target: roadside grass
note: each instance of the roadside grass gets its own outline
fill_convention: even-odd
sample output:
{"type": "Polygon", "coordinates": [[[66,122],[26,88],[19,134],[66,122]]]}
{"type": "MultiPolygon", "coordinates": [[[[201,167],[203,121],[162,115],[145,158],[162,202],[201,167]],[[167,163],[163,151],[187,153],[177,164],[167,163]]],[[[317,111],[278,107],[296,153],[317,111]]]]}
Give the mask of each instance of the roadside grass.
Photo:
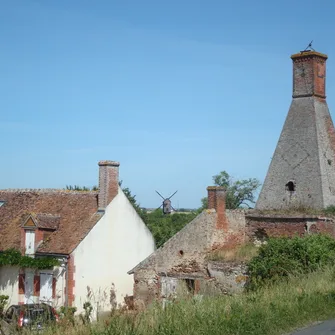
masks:
{"type": "Polygon", "coordinates": [[[134,313],[123,313],[115,312],[107,319],[102,322],[85,325],[79,325],[73,326],[64,324],[60,324],[57,328],[48,330],[45,334],[66,335],[171,335],[252,335],[277,335],[286,334],[295,329],[317,321],[335,318],[335,266],[309,274],[293,277],[289,277],[284,280],[262,288],[254,292],[247,292],[232,296],[224,296],[199,299],[186,299],[169,304],[164,309],[158,304],[142,312],[134,313]]]}

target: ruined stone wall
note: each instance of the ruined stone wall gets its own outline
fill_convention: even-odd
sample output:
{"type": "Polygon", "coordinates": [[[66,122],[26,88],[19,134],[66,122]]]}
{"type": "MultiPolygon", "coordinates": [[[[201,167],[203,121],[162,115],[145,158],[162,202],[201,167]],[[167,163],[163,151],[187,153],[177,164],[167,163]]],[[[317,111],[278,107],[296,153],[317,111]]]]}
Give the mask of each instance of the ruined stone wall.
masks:
{"type": "MultiPolygon", "coordinates": [[[[207,262],[207,254],[214,249],[227,248],[233,247],[244,242],[245,238],[245,214],[243,210],[227,210],[224,219],[227,224],[217,226],[217,214],[215,210],[210,210],[206,210],[198,216],[190,223],[175,235],[153,254],[149,257],[140,265],[138,270],[134,269],[134,300],[136,306],[147,305],[155,299],[162,299],[161,284],[162,286],[161,278],[178,278],[178,287],[187,279],[195,280],[197,287],[197,291],[203,290],[208,291],[218,291],[223,292],[222,285],[211,278],[208,273],[207,262]]],[[[166,286],[167,280],[162,284],[166,286]]]]}
{"type": "Polygon", "coordinates": [[[200,271],[203,266],[206,251],[210,249],[212,239],[212,235],[216,218],[216,213],[213,211],[206,211],[202,213],[180,231],[176,234],[159,249],[155,253],[155,269],[159,272],[173,273],[175,272],[196,273],[200,271]]]}
{"type": "Polygon", "coordinates": [[[160,299],[160,282],[159,277],[154,269],[140,269],[134,273],[134,305],[136,309],[142,309],[146,306],[150,305],[154,301],[160,299]]]}
{"type": "Polygon", "coordinates": [[[259,240],[261,241],[269,237],[278,237],[287,236],[285,237],[303,236],[307,234],[318,233],[325,233],[335,237],[335,224],[334,219],[316,216],[288,215],[254,215],[246,215],[246,239],[252,241],[259,240]]]}
{"type": "Polygon", "coordinates": [[[247,282],[248,278],[247,273],[247,268],[244,263],[240,263],[219,261],[209,261],[208,264],[208,271],[211,277],[215,279],[215,283],[216,287],[220,287],[222,293],[230,294],[235,293],[242,291],[247,282]]]}
{"type": "Polygon", "coordinates": [[[212,246],[212,250],[219,249],[223,249],[232,248],[244,243],[245,239],[245,228],[246,224],[245,217],[245,210],[238,209],[234,210],[226,210],[225,215],[225,219],[227,223],[226,225],[229,229],[216,229],[213,233],[212,246]]]}

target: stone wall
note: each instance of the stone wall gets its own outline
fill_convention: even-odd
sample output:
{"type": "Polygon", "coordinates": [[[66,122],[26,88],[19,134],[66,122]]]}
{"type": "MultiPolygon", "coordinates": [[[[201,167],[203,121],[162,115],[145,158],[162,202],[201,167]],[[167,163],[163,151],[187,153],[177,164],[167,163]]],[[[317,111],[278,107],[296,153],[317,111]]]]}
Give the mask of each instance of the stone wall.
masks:
{"type": "Polygon", "coordinates": [[[247,282],[248,278],[247,273],[247,268],[244,263],[240,263],[219,261],[209,261],[208,264],[208,272],[211,278],[215,278],[216,282],[217,282],[217,286],[220,286],[222,292],[231,294],[242,291],[247,282]]]}
{"type": "Polygon", "coordinates": [[[286,237],[302,236],[313,233],[325,233],[335,237],[335,224],[334,219],[325,217],[315,216],[294,215],[256,214],[248,214],[246,217],[246,240],[254,241],[259,240],[261,241],[269,237],[275,237],[288,236],[286,237]]]}
{"type": "Polygon", "coordinates": [[[180,289],[185,289],[185,287],[194,286],[191,290],[198,294],[207,294],[210,292],[222,293],[227,292],[230,286],[234,281],[228,274],[220,276],[223,282],[225,277],[229,282],[226,286],[209,274],[208,269],[207,254],[213,250],[233,247],[244,242],[245,236],[245,215],[243,210],[228,210],[219,217],[225,220],[225,225],[217,225],[218,217],[217,212],[213,209],[209,209],[204,211],[150,256],[131,271],[128,273],[134,273],[134,302],[136,307],[139,308],[146,306],[156,299],[166,299],[166,291],[171,291],[171,294],[175,294],[180,289]]]}

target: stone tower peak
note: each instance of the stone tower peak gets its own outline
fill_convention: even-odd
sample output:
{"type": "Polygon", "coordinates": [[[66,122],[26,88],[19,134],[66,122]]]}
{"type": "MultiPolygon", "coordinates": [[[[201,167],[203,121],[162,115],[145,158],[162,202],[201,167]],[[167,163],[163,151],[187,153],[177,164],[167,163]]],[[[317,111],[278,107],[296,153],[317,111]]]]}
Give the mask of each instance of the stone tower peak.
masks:
{"type": "Polygon", "coordinates": [[[291,56],[293,63],[293,87],[292,102],[284,124],[283,128],[256,205],[256,209],[270,209],[311,208],[320,209],[335,204],[335,131],[326,100],[326,65],[327,55],[314,51],[304,51],[291,56]]]}

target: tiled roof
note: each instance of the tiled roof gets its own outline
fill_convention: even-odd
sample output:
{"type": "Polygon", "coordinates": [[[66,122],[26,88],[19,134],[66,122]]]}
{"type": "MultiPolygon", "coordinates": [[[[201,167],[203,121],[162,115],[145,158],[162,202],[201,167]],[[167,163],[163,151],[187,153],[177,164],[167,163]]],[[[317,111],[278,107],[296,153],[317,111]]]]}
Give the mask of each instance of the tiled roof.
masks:
{"type": "Polygon", "coordinates": [[[0,208],[0,250],[4,250],[10,248],[20,248],[21,231],[21,227],[28,215],[32,215],[38,227],[45,229],[57,229],[49,237],[47,241],[39,246],[37,252],[47,253],[68,254],[72,251],[94,226],[101,216],[97,211],[97,192],[85,192],[49,189],[43,189],[41,190],[0,190],[0,200],[5,202],[0,208]]]}
{"type": "Polygon", "coordinates": [[[55,215],[51,214],[40,213],[35,215],[35,222],[37,223],[37,227],[43,229],[49,229],[56,230],[59,228],[60,220],[61,218],[59,214],[55,215]]]}

